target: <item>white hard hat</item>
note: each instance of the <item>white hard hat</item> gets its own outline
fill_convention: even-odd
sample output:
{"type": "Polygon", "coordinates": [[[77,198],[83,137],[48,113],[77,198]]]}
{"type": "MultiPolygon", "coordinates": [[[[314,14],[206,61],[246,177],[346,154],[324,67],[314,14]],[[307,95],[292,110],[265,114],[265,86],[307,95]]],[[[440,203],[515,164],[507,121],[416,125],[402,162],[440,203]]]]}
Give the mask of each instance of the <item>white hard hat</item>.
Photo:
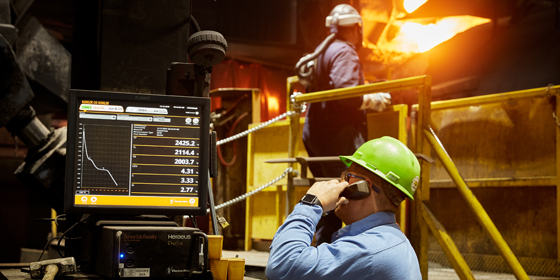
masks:
{"type": "Polygon", "coordinates": [[[326,27],[330,27],[334,24],[337,26],[351,26],[357,23],[362,23],[362,19],[360,15],[356,9],[351,6],[347,4],[339,4],[334,8],[326,18],[326,27]]]}

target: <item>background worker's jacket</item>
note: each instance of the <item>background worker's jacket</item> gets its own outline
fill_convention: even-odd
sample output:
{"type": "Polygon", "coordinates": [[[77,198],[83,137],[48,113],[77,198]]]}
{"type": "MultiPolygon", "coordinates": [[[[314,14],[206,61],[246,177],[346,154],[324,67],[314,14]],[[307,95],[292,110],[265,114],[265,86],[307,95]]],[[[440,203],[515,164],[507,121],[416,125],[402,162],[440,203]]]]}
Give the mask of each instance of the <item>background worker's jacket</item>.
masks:
{"type": "MultiPolygon", "coordinates": [[[[365,142],[367,135],[365,110],[359,110],[362,102],[362,97],[345,99],[308,104],[309,105],[303,130],[302,138],[309,156],[327,156],[350,155],[365,142]]],[[[313,85],[308,88],[309,92],[357,86],[364,84],[362,68],[360,61],[354,46],[344,41],[336,40],[317,58],[315,81],[313,85]]],[[[309,165],[314,177],[338,177],[345,168],[343,164],[337,162],[323,165],[321,169],[309,165]]]]}

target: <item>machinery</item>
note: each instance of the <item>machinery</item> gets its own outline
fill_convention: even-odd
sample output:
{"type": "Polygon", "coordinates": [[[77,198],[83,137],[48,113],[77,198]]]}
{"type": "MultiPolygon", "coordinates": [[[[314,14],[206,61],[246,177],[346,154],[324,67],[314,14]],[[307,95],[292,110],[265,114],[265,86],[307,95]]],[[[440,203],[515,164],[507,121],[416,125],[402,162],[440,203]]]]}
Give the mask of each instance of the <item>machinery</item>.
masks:
{"type": "MultiPolygon", "coordinates": [[[[38,120],[34,109],[30,104],[35,94],[13,50],[14,43],[0,36],[0,65],[3,75],[0,82],[0,127],[4,126],[26,144],[29,149],[27,157],[15,174],[24,184],[40,194],[59,214],[66,213],[65,231],[59,240],[65,239],[66,256],[73,256],[81,272],[97,274],[112,278],[131,277],[192,277],[204,279],[212,279],[208,264],[208,242],[205,233],[196,228],[182,227],[165,216],[154,216],[145,214],[174,214],[207,215],[207,199],[215,220],[212,195],[208,190],[209,177],[216,173],[212,160],[215,156],[215,139],[209,131],[209,88],[211,68],[225,57],[227,43],[221,34],[211,31],[200,31],[193,17],[188,21],[195,29],[188,42],[187,51],[193,63],[179,62],[170,64],[163,90],[169,95],[130,94],[102,91],[63,91],[65,100],[69,100],[69,128],[50,130],[38,120]],[[105,158],[110,159],[108,163],[100,164],[105,158]],[[167,163],[177,168],[162,167],[167,163]],[[167,153],[171,157],[159,157],[167,153]]],[[[46,265],[34,270],[45,277],[58,274],[43,270],[46,265]]]]}

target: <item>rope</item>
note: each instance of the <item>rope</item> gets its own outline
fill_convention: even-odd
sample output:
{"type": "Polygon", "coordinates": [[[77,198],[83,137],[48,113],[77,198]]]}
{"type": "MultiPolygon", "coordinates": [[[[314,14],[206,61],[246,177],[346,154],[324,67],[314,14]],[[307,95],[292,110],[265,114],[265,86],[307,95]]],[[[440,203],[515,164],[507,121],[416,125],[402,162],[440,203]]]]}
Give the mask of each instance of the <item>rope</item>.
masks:
{"type": "Polygon", "coordinates": [[[256,127],[252,128],[240,133],[227,138],[219,141],[217,141],[216,145],[218,146],[243,137],[251,133],[261,129],[288,116],[295,114],[294,110],[289,112],[283,113],[283,114],[272,119],[256,127]]]}
{"type": "MultiPolygon", "coordinates": [[[[215,206],[215,210],[217,210],[221,208],[229,206],[238,202],[242,201],[251,196],[257,193],[274,184],[287,176],[288,173],[293,171],[292,167],[287,167],[281,175],[272,180],[266,184],[261,186],[258,188],[250,192],[237,197],[233,199],[223,203],[217,206],[215,206]]],[[[206,211],[208,212],[211,210],[209,209],[206,211]]]]}
{"type": "MultiPolygon", "coordinates": [[[[215,144],[218,146],[238,139],[243,137],[251,133],[259,130],[273,123],[285,118],[287,116],[292,116],[298,112],[303,113],[306,109],[306,105],[295,102],[295,96],[303,94],[299,92],[294,92],[290,98],[292,102],[292,107],[296,111],[290,111],[282,114],[258,126],[219,141],[215,144]]],[[[238,202],[242,201],[251,196],[261,191],[277,182],[282,179],[286,177],[288,173],[294,171],[291,167],[287,167],[281,175],[262,186],[248,193],[244,194],[217,206],[215,206],[215,210],[225,207],[229,206],[238,202]]],[[[208,208],[207,212],[211,211],[208,208]]]]}
{"type": "Polygon", "coordinates": [[[222,140],[217,141],[216,145],[218,146],[238,139],[243,137],[251,133],[259,130],[273,123],[285,118],[287,116],[294,116],[297,112],[301,113],[305,112],[306,108],[306,104],[300,104],[296,102],[294,97],[301,94],[300,92],[296,92],[291,96],[292,106],[295,110],[284,113],[270,120],[255,127],[222,140]]]}

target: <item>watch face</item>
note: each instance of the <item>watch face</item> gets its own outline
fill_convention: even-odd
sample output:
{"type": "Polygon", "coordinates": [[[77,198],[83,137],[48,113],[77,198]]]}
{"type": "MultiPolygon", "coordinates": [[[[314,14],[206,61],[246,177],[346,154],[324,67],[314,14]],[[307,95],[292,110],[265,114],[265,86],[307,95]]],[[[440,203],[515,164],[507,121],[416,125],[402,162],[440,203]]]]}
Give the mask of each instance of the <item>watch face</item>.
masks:
{"type": "Polygon", "coordinates": [[[306,194],[302,199],[301,201],[306,203],[311,204],[315,201],[316,197],[315,195],[310,194],[306,194]]]}

